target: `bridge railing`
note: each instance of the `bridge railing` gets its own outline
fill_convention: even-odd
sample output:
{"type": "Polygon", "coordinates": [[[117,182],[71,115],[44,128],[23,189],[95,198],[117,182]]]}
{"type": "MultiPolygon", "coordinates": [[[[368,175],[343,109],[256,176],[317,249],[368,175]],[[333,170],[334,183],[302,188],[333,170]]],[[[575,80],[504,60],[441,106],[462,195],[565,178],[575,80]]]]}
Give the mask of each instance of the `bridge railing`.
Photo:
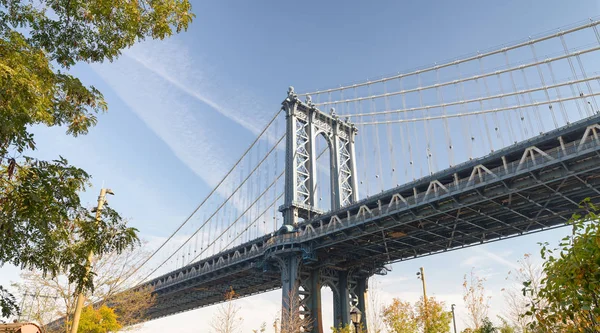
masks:
{"type": "MultiPolygon", "coordinates": [[[[433,190],[428,193],[421,192],[411,196],[392,202],[384,203],[361,214],[360,212],[352,216],[348,215],[349,211],[340,211],[347,216],[334,215],[327,220],[318,218],[302,226],[295,236],[295,242],[301,242],[320,237],[325,234],[339,231],[359,224],[370,218],[379,216],[424,204],[457,194],[467,189],[487,184],[492,181],[498,181],[522,173],[528,173],[534,169],[543,167],[562,159],[588,153],[592,148],[597,149],[600,145],[599,139],[589,135],[586,141],[576,140],[548,150],[542,151],[533,146],[526,149],[521,160],[508,162],[495,168],[479,170],[478,174],[472,171],[471,177],[459,179],[446,184],[438,183],[443,186],[434,186],[433,190]]],[[[477,165],[474,169],[481,166],[477,165]]]]}
{"type": "Polygon", "coordinates": [[[486,166],[480,164],[472,168],[471,176],[467,178],[456,179],[448,183],[442,183],[436,180],[431,181],[428,191],[394,200],[394,195],[391,202],[384,203],[379,200],[377,207],[370,208],[366,205],[367,199],[355,215],[351,215],[348,209],[343,209],[337,214],[314,219],[301,226],[295,233],[276,235],[256,243],[256,250],[248,251],[234,255],[235,251],[228,251],[221,256],[212,258],[208,261],[197,262],[199,269],[188,269],[185,274],[179,274],[175,277],[159,284],[155,284],[155,288],[163,288],[188,279],[261,256],[267,251],[274,249],[281,251],[291,247],[295,244],[306,242],[326,234],[343,230],[358,225],[371,218],[380,217],[390,213],[394,213],[448,197],[469,189],[474,189],[494,181],[499,181],[523,173],[527,173],[571,157],[583,154],[589,154],[591,150],[597,150],[600,146],[600,138],[589,135],[581,139],[562,144],[548,150],[543,151],[534,146],[526,148],[521,159],[504,163],[498,167],[481,169],[477,173],[473,170],[486,166]],[[211,263],[205,268],[202,267],[205,262],[211,263]],[[430,185],[437,182],[435,186],[430,185]]]}

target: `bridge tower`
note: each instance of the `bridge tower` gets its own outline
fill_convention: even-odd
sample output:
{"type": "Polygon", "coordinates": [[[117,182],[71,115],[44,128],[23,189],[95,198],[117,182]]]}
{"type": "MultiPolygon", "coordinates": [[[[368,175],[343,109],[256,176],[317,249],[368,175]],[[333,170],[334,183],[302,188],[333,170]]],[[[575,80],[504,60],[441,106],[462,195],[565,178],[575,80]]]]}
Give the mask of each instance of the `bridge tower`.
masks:
{"type": "MultiPolygon", "coordinates": [[[[286,118],[286,153],[285,202],[279,209],[283,216],[282,234],[294,231],[299,222],[325,213],[316,206],[317,200],[317,153],[315,149],[315,143],[318,136],[323,134],[328,144],[330,153],[331,201],[331,209],[334,210],[358,201],[358,192],[356,166],[356,158],[354,146],[357,129],[353,124],[336,116],[334,108],[329,114],[320,111],[312,102],[309,95],[304,102],[299,100],[291,86],[282,105],[286,118]]],[[[358,275],[344,269],[328,267],[320,262],[318,257],[308,249],[290,249],[290,251],[279,255],[275,258],[281,271],[282,283],[282,325],[286,321],[295,321],[298,316],[302,317],[306,332],[322,333],[321,298],[321,287],[326,284],[334,291],[334,317],[336,326],[349,324],[351,303],[356,304],[361,311],[365,312],[365,298],[367,286],[367,277],[358,275]]],[[[282,327],[282,332],[287,330],[282,327]]]]}
{"type": "Polygon", "coordinates": [[[290,86],[287,98],[281,103],[286,115],[286,163],[285,186],[285,203],[280,209],[284,216],[284,226],[295,226],[299,219],[309,219],[316,215],[325,213],[316,207],[317,197],[316,193],[317,155],[315,151],[315,143],[318,136],[323,135],[328,143],[331,156],[330,172],[331,178],[331,209],[334,210],[357,201],[358,195],[354,142],[357,131],[356,127],[347,120],[340,119],[335,113],[333,108],[329,115],[317,109],[308,95],[305,102],[301,102],[294,92],[294,88],[290,86]]]}

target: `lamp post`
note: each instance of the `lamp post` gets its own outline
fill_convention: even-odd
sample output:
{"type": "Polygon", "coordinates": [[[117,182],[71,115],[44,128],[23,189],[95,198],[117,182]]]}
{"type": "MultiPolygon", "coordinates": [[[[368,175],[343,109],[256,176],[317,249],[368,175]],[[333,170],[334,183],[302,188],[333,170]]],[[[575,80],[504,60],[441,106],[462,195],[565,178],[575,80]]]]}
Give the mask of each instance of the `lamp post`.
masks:
{"type": "Polygon", "coordinates": [[[454,332],[454,333],[458,333],[457,332],[455,317],[455,313],[454,308],[455,310],[455,304],[451,304],[451,308],[453,320],[454,332]]]}
{"type": "Polygon", "coordinates": [[[425,320],[425,329],[427,329],[428,325],[428,303],[426,293],[426,285],[424,272],[424,268],[420,266],[420,271],[416,273],[418,280],[419,278],[422,282],[423,291],[425,314],[424,312],[425,320]]]}
{"type": "Polygon", "coordinates": [[[354,324],[355,332],[356,333],[358,333],[358,328],[362,318],[362,312],[355,306],[351,309],[350,314],[350,318],[353,324],[354,324]]]}
{"type": "MultiPolygon", "coordinates": [[[[85,296],[82,288],[78,295],[71,328],[71,333],[77,333],[81,314],[84,303],[85,296]]],[[[102,188],[99,195],[98,200],[98,204],[95,211],[96,212],[95,221],[97,225],[102,217],[101,212],[106,200],[105,198],[107,194],[114,195],[114,193],[109,189],[102,188]]],[[[91,269],[91,263],[93,259],[93,253],[91,250],[88,256],[87,261],[85,266],[86,274],[85,280],[91,269]]]]}

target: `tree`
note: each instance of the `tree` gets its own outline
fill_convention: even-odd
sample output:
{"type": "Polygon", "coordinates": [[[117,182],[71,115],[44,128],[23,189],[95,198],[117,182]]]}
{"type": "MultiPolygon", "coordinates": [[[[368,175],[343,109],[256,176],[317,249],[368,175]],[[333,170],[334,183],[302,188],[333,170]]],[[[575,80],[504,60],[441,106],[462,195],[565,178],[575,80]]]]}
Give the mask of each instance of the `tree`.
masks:
{"type": "Polygon", "coordinates": [[[558,248],[550,249],[548,243],[542,244],[541,255],[544,260],[543,269],[545,276],[542,282],[542,287],[536,291],[533,287],[531,282],[524,282],[523,294],[530,294],[533,300],[529,311],[524,315],[534,315],[534,320],[530,325],[531,329],[544,331],[579,332],[596,332],[600,324],[600,224],[597,213],[598,207],[592,203],[590,199],[585,199],[580,208],[587,213],[583,216],[578,213],[574,214],[569,222],[573,229],[572,235],[563,238],[558,248]]]}
{"type": "Polygon", "coordinates": [[[392,302],[389,306],[383,308],[383,320],[389,332],[396,333],[416,333],[419,325],[416,312],[413,306],[408,302],[404,302],[397,298],[394,298],[392,302]]]}
{"type": "Polygon", "coordinates": [[[216,333],[232,333],[239,332],[242,326],[243,320],[239,315],[240,307],[236,304],[233,303],[233,298],[234,300],[236,293],[231,286],[225,293],[224,297],[225,303],[221,304],[217,310],[217,314],[213,318],[210,324],[210,326],[214,329],[216,333]]]}
{"type": "Polygon", "coordinates": [[[97,309],[92,306],[85,307],[82,311],[78,330],[88,333],[103,333],[114,332],[120,329],[121,327],[117,320],[117,316],[112,308],[105,305],[103,305],[97,309]]]}
{"type": "Polygon", "coordinates": [[[445,303],[441,301],[437,301],[434,297],[428,297],[426,304],[422,298],[416,303],[417,315],[417,320],[424,333],[446,333],[450,330],[450,326],[452,321],[452,314],[449,312],[444,310],[445,303]]]}
{"type": "Polygon", "coordinates": [[[423,297],[413,306],[408,302],[404,302],[397,298],[394,298],[392,304],[383,309],[383,319],[389,331],[396,333],[414,333],[418,332],[431,333],[445,333],[449,331],[452,318],[451,313],[443,310],[445,305],[444,302],[438,301],[433,297],[428,297],[426,306],[423,297]]]}
{"type": "Polygon", "coordinates": [[[485,289],[483,283],[485,279],[477,277],[473,269],[470,274],[470,281],[467,280],[467,274],[464,275],[463,290],[463,299],[467,308],[469,316],[469,326],[476,331],[483,326],[485,318],[487,317],[489,306],[489,299],[491,298],[485,296],[485,289]]]}
{"type": "Polygon", "coordinates": [[[261,328],[252,330],[253,333],[262,333],[266,332],[266,322],[263,322],[260,327],[261,328]]]}
{"type": "Polygon", "coordinates": [[[18,308],[16,300],[14,296],[6,291],[1,285],[0,288],[0,308],[2,311],[1,313],[2,317],[7,317],[13,313],[18,313],[18,308]]]}
{"type": "Polygon", "coordinates": [[[382,315],[383,307],[381,303],[380,296],[380,291],[378,285],[378,281],[371,278],[372,283],[369,292],[368,302],[370,311],[367,311],[367,321],[368,331],[374,333],[382,333],[384,329],[384,324],[382,315]]]}
{"type": "Polygon", "coordinates": [[[495,333],[497,332],[497,328],[496,328],[488,317],[485,317],[482,322],[482,324],[480,328],[476,330],[476,333],[495,333]]]}
{"type": "MultiPolygon", "coordinates": [[[[100,258],[95,258],[93,264],[96,271],[96,287],[93,294],[87,296],[87,305],[109,305],[118,316],[118,321],[121,326],[130,326],[140,322],[144,319],[147,311],[155,302],[155,298],[152,294],[153,289],[149,287],[132,288],[139,282],[140,275],[138,271],[141,260],[149,255],[142,247],[120,253],[112,252],[100,258]]],[[[23,297],[20,302],[23,306],[21,320],[37,322],[46,331],[50,330],[47,325],[58,318],[67,318],[72,316],[76,300],[74,283],[70,283],[66,276],[60,275],[52,278],[46,277],[39,271],[27,271],[21,273],[21,282],[14,285],[23,297]]],[[[70,332],[69,321],[62,321],[60,327],[54,331],[70,332]]]]}
{"type": "Polygon", "coordinates": [[[299,289],[297,285],[296,287],[291,289],[287,296],[286,301],[290,304],[284,304],[284,309],[281,314],[281,326],[280,333],[294,333],[310,331],[314,320],[307,316],[301,315],[301,308],[302,306],[300,298],[297,291],[299,289]]]}
{"type": "MultiPolygon", "coordinates": [[[[498,316],[502,324],[502,325],[497,328],[497,331],[500,333],[516,333],[516,327],[513,326],[509,324],[508,320],[500,316],[498,316]]],[[[526,330],[522,330],[522,332],[526,332],[526,330]]]]}
{"type": "MultiPolygon", "coordinates": [[[[509,271],[509,275],[506,279],[513,282],[511,286],[505,289],[502,289],[507,307],[506,315],[509,320],[523,332],[527,331],[529,324],[533,319],[532,316],[526,316],[524,315],[528,310],[533,301],[532,294],[536,296],[543,285],[542,281],[544,277],[542,266],[534,263],[530,254],[525,254],[523,258],[518,261],[518,269],[509,271]],[[529,287],[532,293],[523,293],[522,291],[524,282],[529,282],[529,287]]],[[[545,307],[547,301],[538,298],[540,306],[545,307]]],[[[508,325],[503,317],[500,319],[508,325]]]]}
{"type": "MultiPolygon", "coordinates": [[[[8,263],[27,269],[35,269],[52,276],[66,271],[70,282],[75,283],[78,290],[93,290],[93,271],[88,274],[86,268],[87,255],[91,251],[100,256],[106,253],[123,250],[137,242],[136,230],[128,227],[118,214],[109,207],[104,208],[101,220],[97,222],[81,204],[78,194],[89,186],[90,176],[83,170],[70,165],[62,156],[50,162],[26,156],[37,147],[31,128],[37,125],[65,127],[67,135],[85,135],[97,121],[97,115],[108,109],[100,91],[93,87],[87,87],[67,70],[78,62],[101,62],[116,59],[124,49],[145,38],[164,38],[186,29],[193,18],[189,0],[134,1],[89,0],[85,1],[55,0],[0,0],[0,264],[8,263]],[[70,236],[76,232],[78,241],[69,243],[70,236]]],[[[10,301],[12,296],[3,289],[0,299],[4,318],[17,311],[10,301]]]]}

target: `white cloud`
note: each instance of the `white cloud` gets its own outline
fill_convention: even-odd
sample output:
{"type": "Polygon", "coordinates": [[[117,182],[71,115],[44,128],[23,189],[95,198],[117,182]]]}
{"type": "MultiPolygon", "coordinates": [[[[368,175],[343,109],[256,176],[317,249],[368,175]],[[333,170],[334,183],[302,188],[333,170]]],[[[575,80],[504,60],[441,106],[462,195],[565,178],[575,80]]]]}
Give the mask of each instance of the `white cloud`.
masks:
{"type": "Polygon", "coordinates": [[[478,251],[482,253],[488,258],[491,259],[496,262],[512,269],[517,269],[519,266],[514,262],[510,261],[506,259],[506,256],[510,255],[511,252],[505,253],[502,254],[502,256],[486,250],[485,248],[482,248],[478,251]]]}
{"type": "Polygon", "coordinates": [[[189,95],[206,104],[230,120],[242,126],[257,135],[266,123],[266,118],[274,112],[266,112],[265,108],[259,100],[249,92],[247,87],[239,87],[227,80],[225,75],[203,60],[201,55],[195,54],[192,58],[186,46],[173,40],[156,42],[152,41],[136,45],[124,54],[129,57],[150,71],[189,95]]]}
{"type": "Polygon", "coordinates": [[[215,186],[219,177],[223,175],[228,163],[224,160],[227,156],[226,152],[214,138],[218,137],[220,133],[215,132],[211,126],[204,126],[207,119],[203,113],[198,111],[199,105],[194,105],[183,99],[179,91],[173,89],[168,82],[150,72],[135,62],[126,58],[122,58],[114,63],[106,65],[97,65],[91,66],[113,89],[138,117],[168,145],[177,157],[189,167],[210,186],[215,186]]]}

